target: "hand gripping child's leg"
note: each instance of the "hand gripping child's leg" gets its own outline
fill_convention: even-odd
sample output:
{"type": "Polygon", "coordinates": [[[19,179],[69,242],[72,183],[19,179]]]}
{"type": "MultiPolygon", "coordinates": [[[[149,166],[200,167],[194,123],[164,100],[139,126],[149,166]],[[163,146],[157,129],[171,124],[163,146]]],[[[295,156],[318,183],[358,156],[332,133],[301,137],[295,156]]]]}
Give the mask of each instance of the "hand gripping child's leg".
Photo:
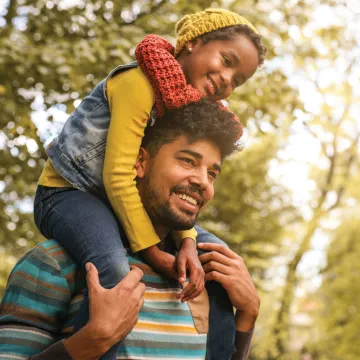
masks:
{"type": "MultiPolygon", "coordinates": [[[[126,251],[122,245],[121,229],[112,211],[105,203],[95,196],[72,188],[50,188],[39,186],[35,201],[35,221],[40,230],[45,237],[55,239],[62,244],[71,255],[84,267],[87,262],[93,263],[98,270],[101,285],[106,288],[112,288],[130,271],[126,251]]],[[[79,311],[74,321],[74,333],[82,327],[89,321],[88,293],[85,289],[83,300],[79,311]]],[[[108,360],[115,359],[119,343],[106,353],[102,358],[108,360]]]]}

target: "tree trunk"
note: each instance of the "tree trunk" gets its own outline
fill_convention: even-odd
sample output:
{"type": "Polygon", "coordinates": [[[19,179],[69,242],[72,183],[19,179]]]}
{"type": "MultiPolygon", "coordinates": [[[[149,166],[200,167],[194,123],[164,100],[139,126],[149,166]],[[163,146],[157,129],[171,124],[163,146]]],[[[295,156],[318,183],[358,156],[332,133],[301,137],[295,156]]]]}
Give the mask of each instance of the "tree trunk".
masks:
{"type": "Polygon", "coordinates": [[[289,324],[290,308],[292,303],[297,282],[296,270],[304,254],[310,247],[310,241],[319,225],[321,218],[326,214],[322,211],[322,207],[324,200],[322,198],[317,207],[312,218],[308,223],[307,230],[294,257],[288,266],[288,271],[286,281],[280,301],[280,306],[277,314],[274,328],[275,344],[278,354],[284,354],[287,350],[286,345],[288,336],[289,324]]]}

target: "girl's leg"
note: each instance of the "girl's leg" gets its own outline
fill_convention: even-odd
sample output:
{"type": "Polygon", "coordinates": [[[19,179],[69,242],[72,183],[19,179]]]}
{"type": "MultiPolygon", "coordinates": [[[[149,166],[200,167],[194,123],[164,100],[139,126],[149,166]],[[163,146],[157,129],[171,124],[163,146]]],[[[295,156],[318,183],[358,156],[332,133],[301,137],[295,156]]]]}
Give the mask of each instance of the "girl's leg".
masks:
{"type": "MultiPolygon", "coordinates": [[[[210,308],[209,319],[209,328],[206,360],[230,359],[235,349],[235,335],[236,331],[235,326],[235,321],[233,307],[226,291],[220,284],[214,281],[210,281],[206,283],[206,287],[209,297],[210,308]]],[[[221,240],[214,235],[204,230],[197,226],[195,226],[198,233],[197,239],[197,243],[214,243],[227,245],[221,240]]],[[[206,251],[199,250],[199,255],[206,251]]]]}
{"type": "MultiPolygon", "coordinates": [[[[36,225],[44,236],[48,238],[53,238],[60,242],[73,257],[84,267],[87,262],[91,262],[98,268],[100,284],[106,288],[112,288],[130,271],[126,251],[123,247],[121,233],[118,223],[111,209],[102,201],[94,195],[72,188],[52,188],[39,186],[36,194],[34,210],[36,225]]],[[[74,331],[84,326],[89,321],[88,294],[85,290],[84,299],[78,314],[75,318],[74,331]]],[[[104,355],[103,359],[116,359],[117,344],[104,355]]]]}

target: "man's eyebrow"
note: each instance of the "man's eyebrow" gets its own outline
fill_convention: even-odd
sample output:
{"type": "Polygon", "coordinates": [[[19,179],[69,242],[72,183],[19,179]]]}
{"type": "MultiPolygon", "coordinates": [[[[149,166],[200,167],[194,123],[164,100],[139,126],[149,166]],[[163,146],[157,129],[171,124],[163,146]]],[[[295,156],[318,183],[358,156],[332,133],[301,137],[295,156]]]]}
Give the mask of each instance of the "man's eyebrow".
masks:
{"type": "Polygon", "coordinates": [[[179,150],[179,152],[183,152],[193,156],[194,157],[201,160],[203,157],[200,153],[187,149],[183,149],[185,150],[179,150]]]}
{"type": "MultiPolygon", "coordinates": [[[[185,150],[179,150],[179,152],[187,153],[188,154],[200,160],[204,158],[203,157],[200,153],[187,149],[183,149],[185,150]]],[[[219,164],[215,163],[213,165],[214,169],[218,171],[220,175],[221,171],[221,166],[219,164]]]]}
{"type": "Polygon", "coordinates": [[[221,173],[221,166],[219,164],[215,163],[214,162],[213,166],[215,169],[216,170],[220,173],[219,174],[221,173]]]}

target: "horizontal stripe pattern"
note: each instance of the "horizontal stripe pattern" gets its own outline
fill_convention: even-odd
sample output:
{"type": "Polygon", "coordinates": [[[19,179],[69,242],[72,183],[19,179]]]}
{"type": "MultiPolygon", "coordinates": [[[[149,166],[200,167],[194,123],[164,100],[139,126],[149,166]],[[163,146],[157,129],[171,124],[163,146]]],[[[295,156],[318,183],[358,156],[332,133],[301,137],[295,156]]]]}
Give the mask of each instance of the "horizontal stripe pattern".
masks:
{"type": "MultiPolygon", "coordinates": [[[[85,277],[75,262],[55,240],[49,240],[40,244],[23,256],[11,273],[7,287],[0,306],[0,360],[7,359],[25,359],[34,354],[38,354],[55,342],[72,332],[75,317],[82,300],[82,290],[85,284],[85,277]]],[[[143,282],[146,286],[144,307],[140,311],[138,323],[123,342],[118,352],[117,359],[147,360],[158,359],[183,359],[196,360],[205,359],[206,344],[207,338],[206,334],[198,334],[194,324],[193,318],[187,303],[182,303],[175,297],[180,290],[179,284],[153,272],[151,268],[135,256],[129,256],[129,263],[138,267],[144,272],[143,282]]]]}
{"type": "Polygon", "coordinates": [[[123,342],[119,349],[117,359],[149,360],[154,359],[192,359],[200,360],[205,358],[207,336],[204,334],[199,334],[195,328],[193,318],[187,303],[183,303],[176,297],[181,289],[178,283],[167,279],[153,272],[149,266],[143,263],[136,256],[129,256],[129,261],[131,265],[138,266],[145,273],[142,280],[146,286],[145,298],[144,305],[140,312],[138,322],[134,328],[123,342]]]}

